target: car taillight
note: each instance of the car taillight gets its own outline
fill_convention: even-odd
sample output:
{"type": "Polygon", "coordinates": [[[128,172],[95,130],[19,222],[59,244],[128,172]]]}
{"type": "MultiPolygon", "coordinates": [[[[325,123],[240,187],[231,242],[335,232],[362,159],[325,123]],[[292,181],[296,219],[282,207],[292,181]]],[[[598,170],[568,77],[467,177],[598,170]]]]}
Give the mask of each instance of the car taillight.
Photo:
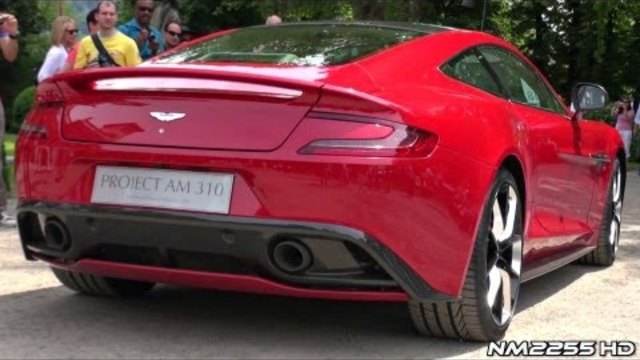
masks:
{"type": "Polygon", "coordinates": [[[40,108],[63,107],[64,105],[64,98],[60,90],[56,84],[50,82],[46,82],[39,85],[37,89],[36,98],[36,106],[40,108]]]}
{"type": "Polygon", "coordinates": [[[50,118],[45,112],[49,109],[58,109],[64,107],[64,99],[60,90],[55,83],[46,82],[39,85],[37,89],[35,108],[33,112],[32,110],[24,120],[21,126],[19,135],[23,138],[42,139],[46,139],[48,136],[47,125],[43,122],[50,118]]]}
{"type": "Polygon", "coordinates": [[[48,136],[48,134],[45,126],[31,124],[25,121],[21,126],[19,136],[23,138],[42,139],[46,139],[48,136]]]}
{"type": "Polygon", "coordinates": [[[348,156],[395,157],[426,157],[435,149],[438,139],[436,135],[415,128],[391,121],[373,118],[335,113],[311,112],[307,117],[316,121],[328,120],[349,122],[350,131],[346,131],[338,138],[314,140],[299,150],[300,154],[348,156]],[[353,123],[362,124],[354,129],[353,123]]]}

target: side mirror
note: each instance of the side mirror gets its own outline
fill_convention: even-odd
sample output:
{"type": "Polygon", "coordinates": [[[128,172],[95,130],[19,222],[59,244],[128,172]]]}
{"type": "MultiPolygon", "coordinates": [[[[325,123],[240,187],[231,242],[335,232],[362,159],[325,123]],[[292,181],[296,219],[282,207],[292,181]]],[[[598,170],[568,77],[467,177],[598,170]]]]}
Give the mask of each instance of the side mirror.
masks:
{"type": "Polygon", "coordinates": [[[607,104],[609,97],[607,91],[600,85],[588,83],[579,83],[573,86],[571,96],[572,108],[578,113],[586,111],[597,110],[602,108],[607,104]]]}

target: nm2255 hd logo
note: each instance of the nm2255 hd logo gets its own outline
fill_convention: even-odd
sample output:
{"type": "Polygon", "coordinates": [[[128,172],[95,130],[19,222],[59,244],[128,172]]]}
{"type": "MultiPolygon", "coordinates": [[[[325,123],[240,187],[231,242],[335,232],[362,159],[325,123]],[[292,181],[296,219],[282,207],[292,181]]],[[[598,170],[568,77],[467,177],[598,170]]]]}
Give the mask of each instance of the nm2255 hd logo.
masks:
{"type": "Polygon", "coordinates": [[[631,341],[621,340],[623,341],[519,341],[501,341],[489,343],[487,349],[487,356],[528,356],[530,357],[541,356],[614,356],[627,357],[634,356],[636,352],[636,344],[631,341]]]}

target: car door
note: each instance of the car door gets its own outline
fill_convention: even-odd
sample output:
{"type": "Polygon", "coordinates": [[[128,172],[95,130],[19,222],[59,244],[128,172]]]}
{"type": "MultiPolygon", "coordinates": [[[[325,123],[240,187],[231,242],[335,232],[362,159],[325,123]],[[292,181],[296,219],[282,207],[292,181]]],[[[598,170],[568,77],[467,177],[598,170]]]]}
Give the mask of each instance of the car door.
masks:
{"type": "Polygon", "coordinates": [[[509,50],[495,46],[482,46],[478,50],[510,97],[513,114],[523,122],[527,128],[528,138],[525,148],[529,149],[530,167],[530,175],[528,179],[528,196],[531,196],[532,211],[524,245],[524,253],[525,263],[531,263],[555,255],[561,254],[586,245],[593,232],[588,222],[593,185],[593,161],[589,158],[592,138],[585,135],[580,122],[572,120],[564,107],[554,93],[532,66],[519,56],[509,50]]]}

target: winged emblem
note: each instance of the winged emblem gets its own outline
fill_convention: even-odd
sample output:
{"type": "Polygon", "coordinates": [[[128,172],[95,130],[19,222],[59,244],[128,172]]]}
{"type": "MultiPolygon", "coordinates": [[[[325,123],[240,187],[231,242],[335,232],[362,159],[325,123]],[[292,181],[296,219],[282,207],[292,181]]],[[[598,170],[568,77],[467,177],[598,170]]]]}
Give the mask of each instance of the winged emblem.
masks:
{"type": "Polygon", "coordinates": [[[164,122],[168,122],[178,120],[184,118],[186,114],[184,113],[162,112],[150,112],[150,116],[151,116],[157,120],[164,122]]]}

